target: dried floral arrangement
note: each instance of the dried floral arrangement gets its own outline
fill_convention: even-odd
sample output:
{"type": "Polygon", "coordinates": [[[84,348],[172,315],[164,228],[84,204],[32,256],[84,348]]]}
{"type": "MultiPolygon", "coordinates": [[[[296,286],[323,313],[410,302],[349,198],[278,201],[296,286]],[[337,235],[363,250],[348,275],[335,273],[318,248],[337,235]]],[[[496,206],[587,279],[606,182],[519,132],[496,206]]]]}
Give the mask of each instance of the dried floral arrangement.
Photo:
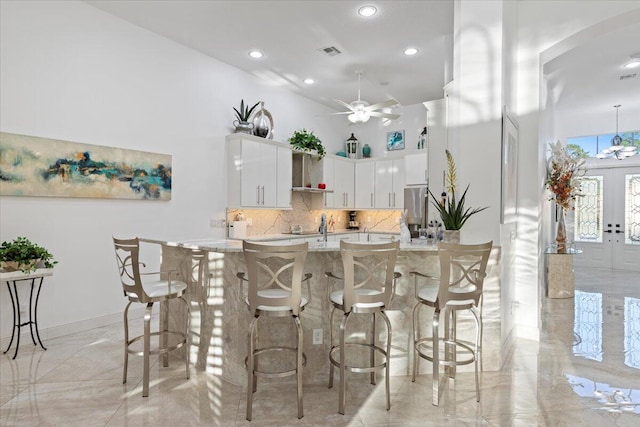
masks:
{"type": "Polygon", "coordinates": [[[579,178],[586,172],[585,163],[585,159],[577,153],[572,151],[558,142],[548,144],[551,154],[547,166],[547,173],[546,186],[554,195],[548,200],[555,200],[557,204],[566,210],[570,210],[575,209],[574,203],[577,197],[581,196],[581,187],[579,178]]]}

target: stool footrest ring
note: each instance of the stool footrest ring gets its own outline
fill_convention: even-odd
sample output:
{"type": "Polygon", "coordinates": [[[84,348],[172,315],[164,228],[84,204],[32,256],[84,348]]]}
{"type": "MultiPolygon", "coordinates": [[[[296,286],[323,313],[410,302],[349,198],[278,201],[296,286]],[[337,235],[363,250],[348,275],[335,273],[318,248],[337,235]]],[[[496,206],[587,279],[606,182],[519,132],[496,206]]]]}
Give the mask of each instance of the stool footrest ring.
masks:
{"type": "MultiPolygon", "coordinates": [[[[364,347],[375,350],[378,353],[384,356],[384,362],[373,366],[360,367],[345,365],[345,369],[351,372],[360,373],[367,373],[374,372],[387,366],[387,362],[388,358],[386,350],[380,347],[371,344],[361,343],[346,343],[344,347],[364,347]]],[[[340,345],[336,345],[331,348],[329,355],[330,363],[337,367],[340,367],[340,362],[334,358],[334,353],[339,353],[340,349],[340,345]]]]}
{"type": "MultiPolygon", "coordinates": [[[[444,345],[452,345],[456,346],[456,359],[455,362],[447,360],[439,356],[439,364],[445,366],[459,366],[474,363],[476,357],[473,349],[470,343],[458,340],[454,341],[450,340],[446,340],[443,338],[439,338],[439,340],[442,344],[440,348],[442,350],[444,349],[444,345]],[[457,348],[461,348],[463,351],[462,356],[469,357],[459,360],[460,353],[457,353],[457,348]]],[[[416,351],[420,357],[431,362],[433,361],[433,357],[425,353],[423,349],[427,349],[433,352],[433,347],[432,345],[433,339],[429,337],[430,338],[423,338],[415,342],[416,351]]]]}
{"type": "MultiPolygon", "coordinates": [[[[280,378],[296,374],[298,368],[292,368],[294,369],[284,371],[272,372],[261,371],[254,368],[254,375],[258,377],[265,378],[280,378]]],[[[297,349],[292,347],[274,346],[270,347],[267,347],[254,350],[254,356],[270,352],[277,351],[286,351],[294,353],[297,353],[297,349]]],[[[305,367],[307,362],[307,358],[305,352],[302,355],[302,366],[305,367]]],[[[245,367],[248,367],[248,355],[245,359],[245,367]]]]}
{"type": "MultiPolygon", "coordinates": [[[[149,351],[149,355],[164,354],[182,347],[186,344],[187,340],[186,334],[181,332],[175,331],[159,331],[150,333],[150,336],[176,336],[182,339],[181,341],[174,345],[163,348],[156,348],[149,351]]],[[[142,340],[144,337],[144,335],[140,335],[126,342],[127,352],[131,354],[139,356],[144,356],[144,351],[137,351],[130,348],[133,343],[142,340]]]]}

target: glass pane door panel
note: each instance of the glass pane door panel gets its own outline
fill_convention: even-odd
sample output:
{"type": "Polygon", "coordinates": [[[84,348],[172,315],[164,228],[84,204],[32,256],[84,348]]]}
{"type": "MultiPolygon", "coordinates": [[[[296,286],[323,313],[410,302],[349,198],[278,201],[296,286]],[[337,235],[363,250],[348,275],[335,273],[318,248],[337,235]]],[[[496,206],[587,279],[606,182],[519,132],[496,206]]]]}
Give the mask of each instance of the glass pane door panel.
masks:
{"type": "Polygon", "coordinates": [[[630,174],[625,176],[625,244],[629,244],[640,245],[640,174],[630,174]]]}
{"type": "Polygon", "coordinates": [[[601,243],[603,236],[603,176],[586,176],[580,178],[582,197],[576,198],[575,223],[575,233],[574,240],[577,242],[592,242],[601,243]]]}

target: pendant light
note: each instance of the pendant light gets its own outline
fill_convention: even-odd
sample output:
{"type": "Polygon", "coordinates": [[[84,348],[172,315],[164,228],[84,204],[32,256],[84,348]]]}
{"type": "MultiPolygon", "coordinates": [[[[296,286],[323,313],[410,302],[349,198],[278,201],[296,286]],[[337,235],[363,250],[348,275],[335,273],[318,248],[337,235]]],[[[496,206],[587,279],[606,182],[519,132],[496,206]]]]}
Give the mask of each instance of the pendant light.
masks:
{"type": "Polygon", "coordinates": [[[600,159],[613,158],[620,160],[630,157],[637,154],[637,148],[633,146],[628,146],[622,145],[623,141],[618,132],[618,115],[620,104],[612,106],[616,109],[616,132],[615,136],[611,140],[611,145],[607,148],[603,149],[601,153],[597,154],[596,157],[600,159]]]}

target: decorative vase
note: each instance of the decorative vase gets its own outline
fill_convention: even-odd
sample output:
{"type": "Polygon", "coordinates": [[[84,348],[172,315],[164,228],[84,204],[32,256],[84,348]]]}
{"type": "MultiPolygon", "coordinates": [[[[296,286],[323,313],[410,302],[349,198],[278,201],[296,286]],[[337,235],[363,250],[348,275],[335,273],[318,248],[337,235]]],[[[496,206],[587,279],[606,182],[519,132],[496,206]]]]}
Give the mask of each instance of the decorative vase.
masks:
{"type": "Polygon", "coordinates": [[[371,147],[367,144],[366,143],[363,147],[362,151],[363,155],[363,158],[369,158],[371,155],[371,147]]]}
{"type": "Polygon", "coordinates": [[[441,241],[448,243],[460,243],[460,230],[444,230],[443,233],[443,240],[441,241]]]}
{"type": "Polygon", "coordinates": [[[260,110],[258,110],[253,119],[253,134],[260,137],[269,139],[273,139],[273,120],[272,116],[270,112],[264,108],[264,101],[261,101],[260,106],[260,110]]]}
{"type": "Polygon", "coordinates": [[[557,253],[566,253],[566,236],[565,212],[564,208],[560,207],[559,210],[559,214],[557,228],[556,236],[557,248],[557,253]]]}
{"type": "Polygon", "coordinates": [[[254,125],[253,123],[245,122],[241,122],[237,120],[236,120],[232,123],[235,127],[235,133],[245,133],[251,135],[253,135],[253,129],[254,125]]]}

